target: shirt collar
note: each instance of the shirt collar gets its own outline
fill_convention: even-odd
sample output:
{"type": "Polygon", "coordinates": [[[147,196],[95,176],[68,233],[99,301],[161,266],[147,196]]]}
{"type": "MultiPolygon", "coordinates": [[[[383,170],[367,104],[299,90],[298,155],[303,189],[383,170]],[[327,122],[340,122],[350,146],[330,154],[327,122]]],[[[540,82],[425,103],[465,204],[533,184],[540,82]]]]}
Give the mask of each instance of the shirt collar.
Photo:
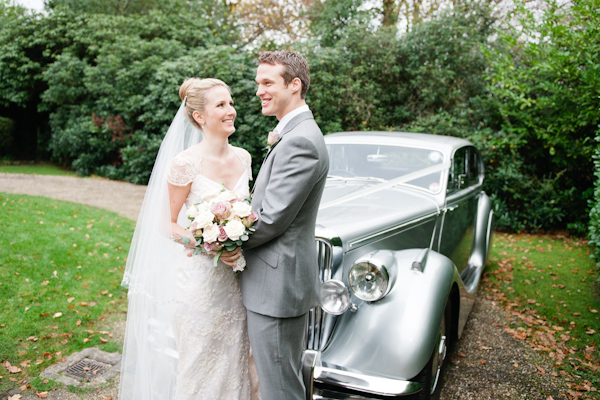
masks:
{"type": "Polygon", "coordinates": [[[308,105],[304,105],[286,114],[279,122],[275,129],[279,134],[281,136],[287,124],[296,116],[304,112],[310,111],[308,105]]]}

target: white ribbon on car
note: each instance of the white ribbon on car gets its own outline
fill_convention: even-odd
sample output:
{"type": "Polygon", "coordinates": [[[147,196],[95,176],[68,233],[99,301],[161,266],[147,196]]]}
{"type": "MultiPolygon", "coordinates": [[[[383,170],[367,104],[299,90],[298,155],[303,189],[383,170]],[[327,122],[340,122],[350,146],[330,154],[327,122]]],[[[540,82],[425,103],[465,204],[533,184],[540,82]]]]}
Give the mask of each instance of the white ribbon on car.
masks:
{"type": "Polygon", "coordinates": [[[450,168],[450,162],[446,162],[438,164],[393,179],[350,194],[331,201],[325,204],[323,204],[318,208],[321,210],[336,206],[367,195],[372,194],[409,181],[420,178],[424,176],[450,168]]]}

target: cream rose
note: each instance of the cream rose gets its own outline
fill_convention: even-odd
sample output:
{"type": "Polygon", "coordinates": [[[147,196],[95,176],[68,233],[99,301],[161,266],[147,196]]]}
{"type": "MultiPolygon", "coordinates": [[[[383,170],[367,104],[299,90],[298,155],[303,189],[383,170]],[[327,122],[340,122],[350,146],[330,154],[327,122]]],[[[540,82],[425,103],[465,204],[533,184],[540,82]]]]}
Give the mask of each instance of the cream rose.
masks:
{"type": "Polygon", "coordinates": [[[193,222],[196,223],[196,228],[199,229],[203,229],[212,223],[214,219],[214,214],[208,210],[204,209],[200,209],[198,213],[193,222]]]}
{"type": "Polygon", "coordinates": [[[220,232],[219,227],[215,224],[211,224],[204,228],[204,230],[202,236],[204,240],[204,242],[209,243],[215,242],[220,234],[220,232]]]}
{"type": "Polygon", "coordinates": [[[196,206],[192,206],[186,210],[186,214],[188,218],[192,218],[192,219],[197,217],[199,212],[196,206]]]}
{"type": "Polygon", "coordinates": [[[227,190],[225,190],[218,194],[213,201],[213,203],[220,202],[229,202],[238,198],[236,194],[234,192],[227,190]]]}
{"type": "Polygon", "coordinates": [[[241,221],[237,220],[232,220],[227,223],[224,228],[227,235],[231,240],[235,241],[239,239],[245,232],[245,227],[243,223],[241,221]]]}
{"type": "Polygon", "coordinates": [[[238,216],[242,218],[250,215],[252,211],[252,210],[250,205],[243,201],[239,201],[235,203],[234,203],[232,207],[232,210],[233,214],[238,216]]]}

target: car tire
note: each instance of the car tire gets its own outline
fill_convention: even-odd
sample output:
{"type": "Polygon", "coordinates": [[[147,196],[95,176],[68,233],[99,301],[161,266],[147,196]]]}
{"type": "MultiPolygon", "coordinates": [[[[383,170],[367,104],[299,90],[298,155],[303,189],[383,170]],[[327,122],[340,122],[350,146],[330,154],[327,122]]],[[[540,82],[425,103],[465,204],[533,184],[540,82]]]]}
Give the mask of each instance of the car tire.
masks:
{"type": "Polygon", "coordinates": [[[417,376],[412,380],[422,384],[423,388],[414,398],[414,400],[439,400],[442,386],[442,380],[445,363],[444,363],[448,350],[450,338],[451,310],[451,304],[449,299],[448,299],[442,320],[440,324],[439,333],[431,356],[428,362],[417,376]]]}

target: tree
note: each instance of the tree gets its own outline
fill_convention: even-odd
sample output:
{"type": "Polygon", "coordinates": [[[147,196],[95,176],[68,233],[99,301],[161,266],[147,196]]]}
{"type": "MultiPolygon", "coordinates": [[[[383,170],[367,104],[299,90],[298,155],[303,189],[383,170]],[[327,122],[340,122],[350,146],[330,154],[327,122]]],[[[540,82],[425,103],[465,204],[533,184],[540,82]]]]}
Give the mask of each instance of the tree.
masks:
{"type": "Polygon", "coordinates": [[[307,18],[308,12],[314,3],[314,0],[241,0],[232,7],[232,11],[242,31],[242,37],[246,43],[253,43],[257,41],[270,41],[279,44],[293,42],[297,40],[306,38],[309,22],[307,18]]]}
{"type": "Polygon", "coordinates": [[[501,33],[499,44],[504,47],[489,53],[490,64],[489,87],[501,118],[501,133],[490,141],[490,145],[505,152],[495,151],[500,168],[520,172],[512,175],[512,179],[497,187],[498,197],[505,200],[506,212],[519,214],[526,229],[557,228],[568,225],[580,234],[585,228],[587,219],[586,204],[592,193],[592,156],[594,149],[594,133],[600,120],[598,101],[600,94],[600,15],[597,11],[597,0],[574,0],[571,7],[548,0],[546,9],[539,19],[522,5],[515,11],[520,20],[520,27],[501,33]]]}

